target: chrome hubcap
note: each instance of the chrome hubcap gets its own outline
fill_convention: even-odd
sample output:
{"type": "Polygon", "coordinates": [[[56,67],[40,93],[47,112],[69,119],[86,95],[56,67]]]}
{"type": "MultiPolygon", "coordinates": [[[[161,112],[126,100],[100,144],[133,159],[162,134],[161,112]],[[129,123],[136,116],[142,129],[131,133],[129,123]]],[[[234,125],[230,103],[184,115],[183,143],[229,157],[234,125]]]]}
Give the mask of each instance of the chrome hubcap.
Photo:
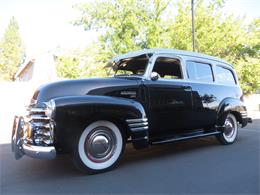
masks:
{"type": "Polygon", "coordinates": [[[231,138],[233,135],[235,131],[235,127],[234,122],[230,117],[228,117],[225,122],[225,129],[224,133],[227,138],[231,138]]]}
{"type": "Polygon", "coordinates": [[[85,152],[89,159],[94,162],[101,163],[99,162],[104,162],[111,158],[115,151],[116,147],[116,138],[114,133],[109,128],[105,127],[97,127],[90,132],[85,142],[85,152]]]}

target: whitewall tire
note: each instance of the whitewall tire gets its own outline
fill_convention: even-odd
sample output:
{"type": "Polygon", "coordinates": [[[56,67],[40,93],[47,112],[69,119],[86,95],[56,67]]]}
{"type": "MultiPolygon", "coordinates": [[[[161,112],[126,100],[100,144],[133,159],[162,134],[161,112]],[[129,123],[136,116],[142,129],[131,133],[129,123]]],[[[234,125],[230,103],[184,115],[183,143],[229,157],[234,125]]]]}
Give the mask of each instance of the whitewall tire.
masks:
{"type": "Polygon", "coordinates": [[[125,141],[124,136],[120,130],[117,125],[109,121],[104,120],[100,120],[90,124],[82,133],[79,138],[76,149],[74,157],[74,163],[81,171],[89,173],[97,173],[107,171],[111,169],[116,166],[120,159],[124,150],[125,145],[125,141]]]}
{"type": "Polygon", "coordinates": [[[238,131],[238,126],[236,118],[232,113],[228,114],[225,120],[224,127],[224,132],[217,136],[218,140],[223,144],[225,144],[225,145],[234,143],[237,137],[238,131]]]}

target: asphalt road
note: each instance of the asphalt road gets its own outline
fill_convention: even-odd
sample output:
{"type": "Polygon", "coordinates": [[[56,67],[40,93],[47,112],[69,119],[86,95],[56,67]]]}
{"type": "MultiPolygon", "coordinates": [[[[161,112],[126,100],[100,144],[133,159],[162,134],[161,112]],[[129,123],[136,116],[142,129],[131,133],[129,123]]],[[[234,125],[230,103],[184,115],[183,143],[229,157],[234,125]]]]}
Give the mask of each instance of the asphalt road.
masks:
{"type": "Polygon", "coordinates": [[[25,156],[18,161],[15,160],[10,148],[10,144],[0,144],[1,164],[1,169],[0,194],[12,194],[16,193],[23,194],[80,194],[78,193],[91,194],[99,193],[108,194],[128,194],[133,193],[146,194],[160,194],[164,193],[169,194],[242,194],[260,194],[260,120],[256,119],[252,125],[240,130],[237,142],[232,145],[226,146],[220,145],[214,137],[151,147],[147,149],[139,151],[134,150],[131,146],[127,147],[125,154],[118,168],[110,172],[94,175],[83,175],[76,170],[71,163],[69,156],[63,155],[52,161],[40,160],[36,160],[25,156]]]}

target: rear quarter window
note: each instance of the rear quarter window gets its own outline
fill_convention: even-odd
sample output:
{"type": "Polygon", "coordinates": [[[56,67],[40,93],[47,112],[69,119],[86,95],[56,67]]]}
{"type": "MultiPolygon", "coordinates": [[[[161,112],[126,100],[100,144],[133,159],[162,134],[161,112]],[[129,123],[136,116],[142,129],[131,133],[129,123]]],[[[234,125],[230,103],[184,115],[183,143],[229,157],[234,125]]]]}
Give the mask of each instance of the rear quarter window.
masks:
{"type": "Polygon", "coordinates": [[[235,80],[233,72],[229,69],[222,66],[217,65],[216,68],[216,81],[221,84],[234,85],[236,84],[236,80],[235,80]]]}
{"type": "Polygon", "coordinates": [[[213,81],[213,77],[211,65],[206,63],[195,62],[191,61],[187,61],[186,64],[187,71],[188,77],[190,80],[194,80],[202,82],[212,83],[213,81]]]}

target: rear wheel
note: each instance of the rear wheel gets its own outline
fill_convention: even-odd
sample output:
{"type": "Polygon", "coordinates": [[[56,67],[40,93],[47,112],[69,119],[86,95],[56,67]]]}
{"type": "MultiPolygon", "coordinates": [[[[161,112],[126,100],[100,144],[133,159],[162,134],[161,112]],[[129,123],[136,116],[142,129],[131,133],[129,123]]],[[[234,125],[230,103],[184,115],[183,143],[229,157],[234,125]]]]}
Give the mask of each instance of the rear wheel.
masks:
{"type": "Polygon", "coordinates": [[[217,135],[218,140],[223,144],[225,144],[225,145],[234,143],[237,137],[238,129],[237,121],[234,115],[232,114],[228,114],[225,120],[224,127],[224,132],[219,135],[217,135]]]}
{"type": "Polygon", "coordinates": [[[92,123],[84,130],[80,136],[79,140],[75,149],[74,156],[74,163],[77,168],[81,171],[86,173],[90,173],[90,174],[102,172],[110,170],[116,166],[120,159],[124,150],[125,144],[125,140],[123,135],[119,128],[113,123],[109,121],[101,120],[92,123]]]}

